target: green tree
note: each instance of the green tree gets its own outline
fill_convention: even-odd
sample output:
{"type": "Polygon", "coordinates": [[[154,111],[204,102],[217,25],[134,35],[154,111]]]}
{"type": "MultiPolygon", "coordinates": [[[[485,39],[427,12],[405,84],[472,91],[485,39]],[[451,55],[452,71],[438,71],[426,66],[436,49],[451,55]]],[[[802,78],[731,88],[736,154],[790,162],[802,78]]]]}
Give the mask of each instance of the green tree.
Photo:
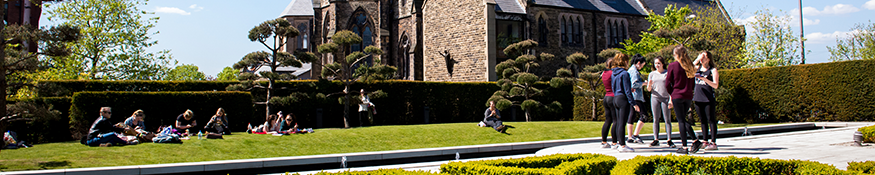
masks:
{"type": "Polygon", "coordinates": [[[862,59],[867,60],[875,59],[875,24],[870,21],[869,24],[856,24],[846,38],[836,38],[837,43],[835,47],[831,47],[827,46],[828,51],[831,53],[830,59],[833,61],[858,60],[862,59]]]}
{"type": "Polygon", "coordinates": [[[678,43],[669,38],[663,38],[655,35],[655,31],[664,30],[672,30],[691,23],[692,21],[687,19],[692,11],[688,6],[678,9],[674,4],[669,4],[664,10],[664,15],[659,15],[655,13],[651,13],[646,19],[651,23],[650,28],[646,31],[642,31],[640,35],[642,39],[638,42],[635,42],[630,39],[625,40],[622,44],[623,48],[617,49],[621,52],[628,55],[641,54],[645,54],[657,52],[665,47],[678,44],[678,43]]]}
{"type": "Polygon", "coordinates": [[[774,15],[769,9],[764,9],[756,12],[754,18],[756,19],[750,25],[753,30],[751,34],[747,39],[745,46],[745,51],[741,62],[743,67],[747,68],[783,66],[798,64],[801,60],[799,49],[800,39],[789,27],[791,18],[789,15],[779,16],[774,15]]]}
{"type": "MultiPolygon", "coordinates": [[[[344,86],[344,91],[330,94],[327,96],[336,95],[343,95],[344,113],[344,127],[349,127],[348,119],[349,115],[349,105],[351,105],[351,95],[359,93],[356,91],[350,90],[349,87],[358,81],[373,81],[389,79],[395,74],[397,68],[383,64],[378,56],[383,54],[382,50],[374,46],[367,46],[364,50],[364,52],[358,51],[344,55],[352,44],[362,43],[362,38],[356,34],[348,30],[344,30],[338,32],[333,35],[331,43],[322,44],[317,47],[319,53],[330,54],[335,58],[345,58],[343,59],[335,59],[335,62],[323,65],[322,72],[322,77],[340,81],[344,86]],[[367,58],[373,58],[373,64],[367,64],[367,58]]],[[[375,92],[379,92],[370,98],[374,99],[384,95],[381,90],[375,92]]]]}
{"type": "MultiPolygon", "coordinates": [[[[267,91],[265,102],[258,102],[255,104],[264,104],[266,107],[266,116],[271,114],[271,102],[275,88],[274,84],[276,80],[283,79],[283,75],[276,73],[276,68],[282,66],[301,67],[303,63],[308,63],[316,60],[315,54],[311,53],[299,53],[295,55],[280,50],[285,45],[285,41],[289,38],[293,38],[299,35],[299,30],[292,26],[290,22],[281,18],[274,19],[266,21],[254,27],[249,31],[248,38],[253,42],[257,42],[265,46],[270,51],[257,51],[249,53],[238,62],[233,65],[234,69],[244,69],[255,70],[264,66],[268,66],[271,71],[258,72],[262,77],[268,79],[268,87],[262,87],[256,84],[246,83],[254,87],[265,88],[267,91]]],[[[227,87],[230,89],[239,89],[240,85],[227,87]]],[[[248,75],[247,78],[251,80],[256,76],[248,75]]]]}
{"type": "Polygon", "coordinates": [[[605,68],[605,63],[586,66],[584,62],[590,58],[582,53],[575,53],[566,57],[567,62],[573,65],[574,71],[579,73],[575,75],[571,69],[562,68],[556,71],[556,76],[551,81],[551,86],[555,88],[561,87],[568,84],[572,84],[574,91],[572,91],[573,95],[585,98],[591,101],[591,120],[595,120],[597,117],[597,103],[602,100],[605,94],[597,90],[602,86],[601,75],[605,68]]]}
{"type": "Polygon", "coordinates": [[[698,15],[693,18],[693,25],[701,29],[693,38],[699,41],[720,41],[703,43],[713,45],[711,46],[697,46],[709,48],[708,50],[713,53],[713,59],[719,68],[728,69],[741,68],[741,60],[744,48],[746,33],[743,25],[738,25],[726,17],[722,10],[713,6],[708,6],[693,12],[698,15]]]}
{"type": "Polygon", "coordinates": [[[225,67],[222,71],[217,74],[217,80],[223,81],[228,80],[237,80],[238,74],[239,76],[240,71],[231,67],[225,67]]]}
{"type": "Polygon", "coordinates": [[[177,66],[174,69],[170,70],[164,78],[164,80],[205,80],[205,77],[206,78],[204,73],[199,71],[199,69],[196,65],[190,64],[185,64],[177,66]]]}
{"type": "Polygon", "coordinates": [[[137,7],[146,4],[147,0],[76,0],[58,3],[50,8],[48,19],[51,21],[81,28],[82,39],[70,44],[73,51],[71,55],[65,58],[74,61],[68,61],[55,65],[64,66],[70,66],[70,63],[84,63],[84,66],[72,67],[60,67],[68,71],[86,73],[90,79],[125,79],[154,80],[159,79],[167,71],[172,60],[169,49],[152,53],[145,51],[150,47],[158,43],[150,37],[157,33],[148,31],[154,27],[159,17],[146,18],[141,15],[153,14],[142,10],[137,7]]]}
{"type": "Polygon", "coordinates": [[[554,101],[549,105],[544,105],[532,98],[543,94],[543,90],[534,87],[535,83],[540,79],[537,75],[530,73],[531,70],[540,66],[540,62],[552,60],[554,55],[547,53],[542,53],[538,56],[534,56],[531,49],[537,47],[538,43],[532,40],[526,40],[509,45],[504,49],[504,53],[510,58],[517,57],[514,59],[509,59],[496,65],[496,70],[499,79],[496,84],[502,89],[495,92],[488,100],[486,104],[488,105],[488,101],[497,101],[496,106],[499,110],[503,110],[513,105],[518,105],[525,111],[526,121],[532,121],[531,111],[537,108],[545,107],[549,110],[558,110],[561,106],[560,102],[554,101]],[[510,101],[521,97],[521,101],[510,101]]]}

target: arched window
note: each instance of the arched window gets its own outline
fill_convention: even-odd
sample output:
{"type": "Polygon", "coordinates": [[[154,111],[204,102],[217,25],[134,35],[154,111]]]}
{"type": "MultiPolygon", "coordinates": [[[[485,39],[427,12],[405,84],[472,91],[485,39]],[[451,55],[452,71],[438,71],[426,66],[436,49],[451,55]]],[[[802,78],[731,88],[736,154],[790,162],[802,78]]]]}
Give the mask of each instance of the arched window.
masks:
{"type": "Polygon", "coordinates": [[[399,43],[399,49],[400,53],[399,54],[400,58],[396,62],[397,65],[395,65],[398,69],[397,73],[401,79],[413,80],[413,77],[410,77],[410,62],[413,62],[410,58],[409,49],[410,51],[410,43],[408,38],[406,34],[403,34],[399,43]]]}
{"type": "Polygon", "coordinates": [[[611,43],[614,48],[618,42],[617,42],[619,33],[618,35],[619,28],[615,20],[611,25],[613,26],[612,37],[612,43],[611,43]]]}
{"type": "Polygon", "coordinates": [[[561,41],[563,44],[567,42],[566,39],[566,35],[565,23],[566,25],[565,17],[562,17],[560,20],[560,33],[561,41]]]}
{"type": "Polygon", "coordinates": [[[580,42],[579,40],[580,32],[580,26],[579,28],[580,21],[576,18],[572,18],[573,22],[573,26],[572,26],[574,30],[573,29],[572,43],[577,44],[581,43],[580,42]]]}
{"type": "Polygon", "coordinates": [[[573,42],[571,38],[572,38],[573,33],[572,24],[573,26],[572,19],[568,18],[564,26],[566,30],[566,34],[567,33],[565,37],[566,37],[565,39],[566,43],[571,43],[573,42]]]}
{"type": "Polygon", "coordinates": [[[297,43],[298,49],[300,49],[304,50],[308,49],[309,29],[306,23],[303,23],[298,26],[297,27],[300,32],[299,36],[297,38],[297,43]]]}
{"type": "Polygon", "coordinates": [[[584,27],[584,23],[582,17],[579,18],[580,23],[578,25],[579,29],[580,29],[577,37],[579,41],[580,44],[583,44],[584,38],[583,31],[585,30],[584,27]]]}
{"type": "Polygon", "coordinates": [[[624,21],[621,21],[620,24],[620,36],[619,36],[621,41],[619,42],[623,42],[626,38],[627,39],[628,35],[627,37],[627,28],[624,21]]]}
{"type": "Polygon", "coordinates": [[[539,40],[540,44],[538,45],[546,46],[547,42],[548,29],[547,28],[546,22],[543,17],[540,17],[538,21],[539,40]]]}
{"type": "Polygon", "coordinates": [[[351,52],[362,51],[364,48],[373,44],[372,38],[372,34],[371,24],[368,19],[367,15],[363,11],[359,11],[353,14],[351,27],[351,31],[358,35],[362,38],[362,43],[354,44],[351,45],[351,52]]]}

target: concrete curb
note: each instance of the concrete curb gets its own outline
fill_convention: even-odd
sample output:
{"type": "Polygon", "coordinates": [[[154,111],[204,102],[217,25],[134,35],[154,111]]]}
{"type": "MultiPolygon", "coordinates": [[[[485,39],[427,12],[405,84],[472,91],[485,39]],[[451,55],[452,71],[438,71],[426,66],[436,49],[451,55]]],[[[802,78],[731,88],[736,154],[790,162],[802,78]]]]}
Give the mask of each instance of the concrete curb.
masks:
{"type": "MultiPolygon", "coordinates": [[[[348,162],[389,160],[393,159],[438,156],[472,153],[483,153],[544,148],[565,145],[584,143],[601,142],[601,137],[542,141],[462,146],[384,151],[373,152],[347,153],[306,156],[282,157],[199,162],[143,165],[107,167],[47,170],[2,172],[1,175],[24,175],[37,174],[70,175],[86,174],[93,175],[111,174],[116,175],[125,174],[138,175],[157,174],[194,173],[240,169],[261,168],[336,163],[340,165],[342,157],[346,157],[348,162]]],[[[792,123],[775,125],[750,127],[746,128],[751,132],[757,132],[816,127],[815,123],[792,123]]],[[[744,128],[719,129],[718,134],[740,134],[744,132],[744,128]]],[[[679,137],[679,132],[672,133],[679,137]]],[[[652,134],[642,135],[652,137],[652,134]]]]}

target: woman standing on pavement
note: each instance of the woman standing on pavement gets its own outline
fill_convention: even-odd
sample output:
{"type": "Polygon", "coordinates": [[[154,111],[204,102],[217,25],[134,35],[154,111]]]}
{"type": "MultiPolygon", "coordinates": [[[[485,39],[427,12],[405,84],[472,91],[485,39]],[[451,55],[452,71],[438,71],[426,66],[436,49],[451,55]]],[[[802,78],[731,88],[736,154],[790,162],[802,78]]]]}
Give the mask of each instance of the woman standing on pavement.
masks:
{"type": "Polygon", "coordinates": [[[612,78],[611,87],[614,93],[614,106],[616,118],[614,125],[616,132],[612,134],[618,137],[620,148],[618,148],[620,152],[635,152],[632,148],[627,146],[625,142],[625,130],[624,123],[629,115],[630,111],[630,107],[637,111],[641,112],[638,106],[632,95],[631,82],[625,80],[630,80],[629,73],[625,70],[630,58],[627,55],[620,53],[613,58],[612,71],[612,78]]]}
{"type": "Polygon", "coordinates": [[[649,146],[659,146],[659,130],[660,118],[663,118],[665,122],[665,129],[667,137],[667,145],[671,148],[675,148],[674,143],[670,140],[672,139],[671,134],[672,130],[671,121],[671,117],[669,109],[670,101],[670,95],[666,89],[665,82],[666,74],[667,74],[664,57],[657,57],[653,60],[654,70],[649,74],[647,86],[647,91],[651,91],[651,106],[653,118],[653,126],[654,140],[649,146]]]}
{"type": "Polygon", "coordinates": [[[716,100],[713,91],[719,87],[719,76],[718,71],[713,60],[712,54],[707,51],[703,51],[692,64],[697,65],[697,69],[695,85],[695,90],[693,100],[695,103],[696,110],[700,118],[703,137],[705,150],[717,150],[716,140],[717,128],[717,122],[715,110],[716,100]],[[708,143],[709,135],[711,140],[708,143]]]}
{"type": "Polygon", "coordinates": [[[687,133],[695,138],[695,132],[692,130],[691,123],[687,123],[686,118],[688,110],[690,109],[693,97],[694,86],[695,68],[687,53],[687,49],[682,46],[676,46],[673,51],[673,56],[677,61],[673,62],[667,67],[667,71],[665,83],[665,87],[670,95],[676,117],[680,126],[681,138],[683,147],[678,149],[676,153],[687,154],[691,151],[695,153],[701,144],[697,141],[693,143],[692,147],[687,148],[687,133]]]}
{"type": "Polygon", "coordinates": [[[603,105],[605,117],[605,121],[602,128],[601,132],[602,140],[601,148],[617,148],[617,142],[616,127],[612,128],[612,125],[616,119],[613,102],[614,98],[613,91],[611,87],[612,65],[612,58],[608,58],[605,63],[606,69],[602,72],[601,77],[605,90],[605,96],[603,100],[603,105]],[[612,133],[611,136],[612,141],[610,145],[607,142],[607,137],[608,133],[612,133]]]}

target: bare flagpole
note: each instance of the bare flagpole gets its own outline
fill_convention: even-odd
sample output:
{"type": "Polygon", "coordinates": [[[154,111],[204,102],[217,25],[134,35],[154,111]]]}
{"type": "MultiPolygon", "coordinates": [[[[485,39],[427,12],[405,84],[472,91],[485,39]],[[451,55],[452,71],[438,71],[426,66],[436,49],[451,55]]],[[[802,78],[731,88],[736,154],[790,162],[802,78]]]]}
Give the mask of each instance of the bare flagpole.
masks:
{"type": "Polygon", "coordinates": [[[799,0],[799,4],[800,26],[800,34],[801,52],[801,64],[805,64],[806,58],[805,58],[804,39],[804,20],[802,10],[802,0],[799,0]]]}

